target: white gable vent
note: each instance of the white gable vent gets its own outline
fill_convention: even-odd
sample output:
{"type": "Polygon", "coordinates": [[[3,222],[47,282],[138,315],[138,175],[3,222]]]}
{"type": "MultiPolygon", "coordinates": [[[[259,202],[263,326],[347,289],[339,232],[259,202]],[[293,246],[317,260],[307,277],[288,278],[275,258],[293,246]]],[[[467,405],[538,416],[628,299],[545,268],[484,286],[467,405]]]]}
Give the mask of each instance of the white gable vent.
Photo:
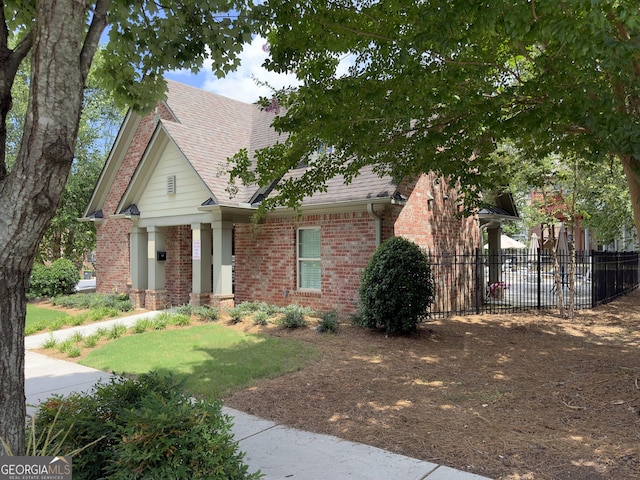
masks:
{"type": "Polygon", "coordinates": [[[175,174],[167,177],[167,194],[171,195],[176,193],[176,178],[175,174]]]}

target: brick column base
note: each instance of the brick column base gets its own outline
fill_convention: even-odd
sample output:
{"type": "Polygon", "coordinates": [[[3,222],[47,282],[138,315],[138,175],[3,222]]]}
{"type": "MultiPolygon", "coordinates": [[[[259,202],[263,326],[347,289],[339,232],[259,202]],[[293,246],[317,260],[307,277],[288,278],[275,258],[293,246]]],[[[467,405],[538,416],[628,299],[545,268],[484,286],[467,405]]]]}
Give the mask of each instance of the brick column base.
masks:
{"type": "Polygon", "coordinates": [[[189,302],[191,306],[197,307],[210,304],[211,298],[211,293],[190,293],[190,300],[189,302]]]}
{"type": "Polygon", "coordinates": [[[212,294],[211,296],[210,305],[215,308],[224,309],[229,308],[233,308],[235,304],[234,299],[236,295],[230,294],[212,294]]]}
{"type": "Polygon", "coordinates": [[[149,310],[161,310],[166,309],[168,305],[167,298],[167,294],[166,290],[145,290],[145,308],[149,310]]]}
{"type": "Polygon", "coordinates": [[[134,309],[145,309],[145,290],[135,289],[129,289],[129,296],[130,300],[134,303],[134,309]]]}

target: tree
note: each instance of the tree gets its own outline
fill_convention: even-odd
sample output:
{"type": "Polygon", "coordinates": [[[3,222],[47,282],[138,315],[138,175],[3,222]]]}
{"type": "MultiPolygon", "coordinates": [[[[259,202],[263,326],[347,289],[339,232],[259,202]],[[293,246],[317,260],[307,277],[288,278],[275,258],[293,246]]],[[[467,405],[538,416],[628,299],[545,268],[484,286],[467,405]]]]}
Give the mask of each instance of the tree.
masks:
{"type": "Polygon", "coordinates": [[[481,202],[480,192],[509,182],[504,173],[492,167],[491,153],[500,142],[508,138],[531,158],[542,159],[551,154],[570,153],[572,157],[603,163],[613,157],[623,166],[632,200],[636,228],[640,228],[640,115],[640,11],[636,0],[564,0],[556,2],[517,2],[501,0],[491,2],[434,0],[411,2],[356,0],[351,2],[308,0],[293,3],[283,0],[271,0],[260,6],[263,34],[268,34],[271,56],[265,65],[273,71],[294,71],[303,84],[295,90],[278,92],[278,105],[283,107],[275,128],[290,134],[282,144],[257,152],[258,166],[251,167],[246,155],[237,155],[233,177],[268,185],[307,156],[310,167],[301,178],[284,181],[274,202],[292,204],[321,187],[328,178],[341,173],[349,181],[364,165],[373,164],[377,170],[398,177],[432,171],[460,184],[469,207],[481,202]],[[331,154],[309,155],[323,145],[334,145],[331,154]],[[350,66],[343,74],[341,62],[350,66]]]}
{"type": "Polygon", "coordinates": [[[0,329],[0,436],[6,440],[14,454],[24,454],[24,326],[26,311],[26,293],[34,257],[41,239],[56,211],[73,161],[87,79],[103,33],[109,25],[103,60],[96,68],[96,74],[103,86],[113,92],[116,103],[142,111],[152,108],[162,96],[166,86],[161,74],[168,69],[200,69],[208,56],[212,59],[216,73],[223,74],[235,67],[242,44],[251,38],[245,0],[168,2],[145,1],[132,3],[121,0],[98,0],[94,3],[62,0],[57,2],[13,1],[3,2],[0,11],[0,173],[0,329]],[[7,163],[7,119],[12,107],[12,89],[18,70],[30,54],[29,98],[15,162],[10,169],[7,163]],[[233,18],[224,12],[235,11],[233,18]]]}
{"type": "MultiPolygon", "coordinates": [[[[77,221],[83,214],[83,209],[88,202],[120,125],[124,112],[114,104],[108,92],[97,84],[95,76],[91,75],[86,90],[74,158],[69,176],[57,211],[39,246],[36,260],[42,263],[64,257],[73,261],[79,269],[87,253],[95,248],[95,228],[93,224],[82,224],[77,221]]],[[[12,91],[13,102],[12,109],[7,119],[7,150],[6,161],[8,169],[11,169],[16,159],[28,101],[29,62],[25,60],[16,76],[12,91]]]]}

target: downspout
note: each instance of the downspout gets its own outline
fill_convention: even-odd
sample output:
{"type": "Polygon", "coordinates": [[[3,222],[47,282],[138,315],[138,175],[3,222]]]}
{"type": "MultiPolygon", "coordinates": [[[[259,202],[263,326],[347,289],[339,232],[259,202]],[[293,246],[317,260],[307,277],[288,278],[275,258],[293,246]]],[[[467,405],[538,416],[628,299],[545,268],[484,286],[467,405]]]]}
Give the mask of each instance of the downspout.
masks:
{"type": "Polygon", "coordinates": [[[375,212],[373,208],[373,204],[369,203],[367,206],[367,211],[370,216],[375,220],[376,240],[376,248],[380,246],[382,239],[382,218],[377,214],[375,212]]]}

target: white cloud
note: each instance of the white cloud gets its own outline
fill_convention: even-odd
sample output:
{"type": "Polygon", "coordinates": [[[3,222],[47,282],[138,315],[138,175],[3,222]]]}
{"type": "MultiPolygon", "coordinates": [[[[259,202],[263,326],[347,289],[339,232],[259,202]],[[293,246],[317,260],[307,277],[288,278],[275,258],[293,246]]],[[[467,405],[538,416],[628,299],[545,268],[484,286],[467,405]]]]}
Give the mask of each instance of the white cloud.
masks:
{"type": "Polygon", "coordinates": [[[224,96],[249,103],[257,101],[260,96],[268,96],[272,93],[269,87],[257,84],[256,80],[267,84],[276,89],[300,84],[294,74],[277,74],[266,70],[262,65],[268,54],[263,48],[267,41],[260,37],[255,37],[251,43],[245,46],[240,56],[241,64],[237,70],[228,74],[225,78],[219,79],[211,72],[211,63],[207,63],[198,75],[194,75],[185,70],[171,72],[168,77],[224,96]]]}
{"type": "MultiPolygon", "coordinates": [[[[268,71],[261,65],[269,55],[264,48],[267,42],[264,38],[256,36],[250,44],[245,45],[240,55],[241,65],[237,70],[228,74],[225,78],[219,79],[212,72],[210,60],[206,62],[201,72],[195,75],[186,69],[167,73],[168,78],[231,98],[249,103],[255,102],[262,96],[267,97],[271,95],[271,89],[267,85],[276,89],[293,86],[297,86],[301,83],[294,74],[279,74],[268,71]]],[[[348,76],[348,69],[355,64],[355,55],[346,53],[341,59],[336,71],[336,77],[348,76]]]]}

